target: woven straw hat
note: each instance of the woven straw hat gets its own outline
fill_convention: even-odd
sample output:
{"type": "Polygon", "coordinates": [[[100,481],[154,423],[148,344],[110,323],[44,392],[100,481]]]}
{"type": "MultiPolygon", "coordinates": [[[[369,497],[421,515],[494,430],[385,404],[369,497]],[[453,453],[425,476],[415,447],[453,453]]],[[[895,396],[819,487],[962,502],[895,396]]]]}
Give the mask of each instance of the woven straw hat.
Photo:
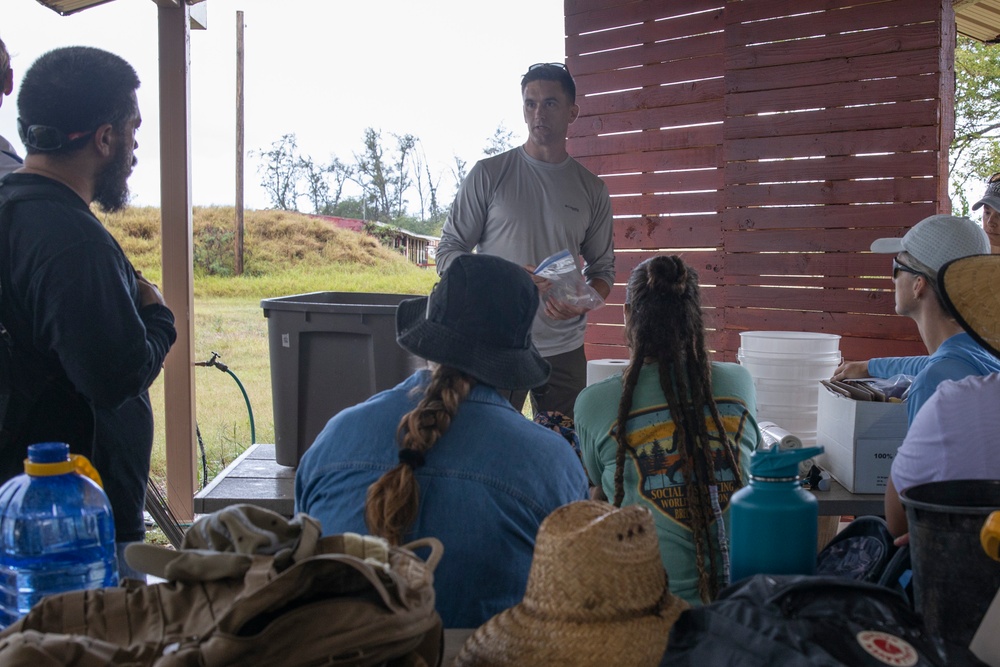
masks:
{"type": "Polygon", "coordinates": [[[987,254],[961,258],[948,263],[938,275],[939,290],[948,308],[959,323],[976,341],[995,356],[1000,357],[1000,293],[994,288],[1000,281],[1000,256],[987,254]]]}
{"type": "Polygon", "coordinates": [[[653,518],[648,509],[634,505],[619,509],[599,501],[578,501],[556,509],[542,523],[539,531],[525,595],[521,603],[494,616],[470,636],[453,664],[457,667],[522,665],[571,666],[658,666],[665,650],[672,625],[688,604],[671,594],[661,560],[653,518]]]}

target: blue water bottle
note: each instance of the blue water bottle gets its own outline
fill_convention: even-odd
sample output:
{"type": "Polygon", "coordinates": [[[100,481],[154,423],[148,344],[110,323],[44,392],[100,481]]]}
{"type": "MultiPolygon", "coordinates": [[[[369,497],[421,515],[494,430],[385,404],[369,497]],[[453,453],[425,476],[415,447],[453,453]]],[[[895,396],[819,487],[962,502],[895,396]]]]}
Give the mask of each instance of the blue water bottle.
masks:
{"type": "Polygon", "coordinates": [[[821,446],[782,450],[778,445],[769,448],[755,450],[750,457],[750,483],[732,495],[730,504],[731,542],[731,583],[755,574],[797,574],[810,575],[815,573],[818,525],[818,500],[801,486],[798,463],[824,452],[821,446]]]}
{"type": "Polygon", "coordinates": [[[0,627],[6,627],[22,616],[45,595],[75,590],[115,586],[118,582],[113,513],[97,472],[84,456],[70,455],[68,444],[51,442],[29,445],[24,473],[7,481],[0,489],[0,627]]]}

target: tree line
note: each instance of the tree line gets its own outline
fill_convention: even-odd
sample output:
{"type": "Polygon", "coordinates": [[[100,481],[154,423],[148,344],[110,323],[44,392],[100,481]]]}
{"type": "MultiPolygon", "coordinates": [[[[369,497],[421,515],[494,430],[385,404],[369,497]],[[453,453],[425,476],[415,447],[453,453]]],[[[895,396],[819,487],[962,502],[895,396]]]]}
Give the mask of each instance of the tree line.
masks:
{"type": "MultiPolygon", "coordinates": [[[[258,175],[273,208],[301,212],[300,205],[305,201],[312,213],[380,222],[421,234],[439,235],[450,207],[441,200],[442,172],[435,173],[426,159],[419,139],[413,135],[391,133],[384,138],[382,131],[369,127],[363,133],[361,148],[348,162],[333,154],[325,163],[300,150],[294,133],[286,134],[271,144],[270,148],[250,152],[259,159],[258,175]],[[361,195],[346,196],[345,189],[349,182],[360,188],[361,195]],[[411,198],[416,195],[415,209],[411,208],[411,198]]],[[[485,156],[498,154],[512,147],[513,133],[500,124],[482,149],[485,156]]],[[[465,178],[467,162],[455,155],[451,173],[456,191],[465,178]]]]}
{"type": "MultiPolygon", "coordinates": [[[[950,180],[954,214],[969,215],[971,203],[965,195],[966,186],[971,181],[984,181],[993,174],[1000,172],[1000,46],[958,36],[955,57],[955,131],[949,154],[950,180]]],[[[978,198],[983,191],[976,187],[973,194],[978,198]]]]}
{"type": "MultiPolygon", "coordinates": [[[[258,169],[263,187],[275,209],[299,210],[300,202],[306,201],[314,213],[382,222],[418,233],[438,235],[451,205],[441,200],[441,173],[434,173],[424,156],[420,140],[412,135],[391,133],[386,139],[380,130],[368,128],[363,133],[361,150],[348,162],[334,155],[324,164],[299,151],[295,134],[286,134],[272,144],[270,149],[251,152],[262,159],[258,169]],[[344,187],[349,182],[360,186],[361,196],[344,196],[344,187]],[[409,199],[416,194],[416,208],[411,212],[409,199]]],[[[966,188],[985,181],[990,175],[1000,172],[1000,47],[959,36],[955,56],[955,130],[949,153],[949,179],[954,213],[958,215],[972,214],[966,188]]],[[[484,156],[495,155],[510,148],[513,134],[500,124],[483,149],[484,156]]],[[[455,191],[466,175],[466,162],[455,155],[451,175],[455,191]]]]}

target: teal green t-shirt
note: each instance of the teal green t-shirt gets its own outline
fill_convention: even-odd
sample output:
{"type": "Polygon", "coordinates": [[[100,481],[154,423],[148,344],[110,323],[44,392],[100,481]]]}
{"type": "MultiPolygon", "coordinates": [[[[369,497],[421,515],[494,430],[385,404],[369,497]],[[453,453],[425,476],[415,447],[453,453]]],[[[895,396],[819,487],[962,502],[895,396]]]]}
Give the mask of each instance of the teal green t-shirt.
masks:
{"type": "MultiPolygon", "coordinates": [[[[662,560],[669,578],[671,591],[694,606],[702,603],[697,589],[698,575],[689,510],[684,488],[685,481],[674,436],[675,427],[659,382],[657,364],[648,364],[641,370],[627,424],[631,449],[626,458],[624,474],[624,505],[642,504],[652,511],[657,529],[662,560]]],[[[617,445],[613,435],[621,393],[621,376],[615,376],[583,389],[575,405],[575,427],[580,440],[584,464],[592,482],[602,487],[609,499],[614,497],[615,456],[617,445]]],[[[718,362],[712,364],[713,394],[730,442],[739,444],[736,451],[740,481],[746,483],[749,467],[749,457],[759,441],[753,380],[748,371],[736,363],[718,362]]],[[[729,499],[739,486],[719,443],[715,447],[716,478],[719,482],[719,497],[728,536],[729,499]]],[[[709,528],[720,572],[720,585],[724,582],[716,521],[709,528]]],[[[709,433],[716,430],[709,420],[709,433]]],[[[706,419],[712,420],[706,408],[706,419]]]]}

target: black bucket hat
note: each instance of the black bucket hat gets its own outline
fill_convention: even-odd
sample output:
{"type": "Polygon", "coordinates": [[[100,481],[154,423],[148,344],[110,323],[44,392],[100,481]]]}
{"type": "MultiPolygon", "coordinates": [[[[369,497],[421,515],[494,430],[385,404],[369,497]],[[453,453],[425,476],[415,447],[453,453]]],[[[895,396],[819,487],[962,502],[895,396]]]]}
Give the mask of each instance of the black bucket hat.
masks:
{"type": "Polygon", "coordinates": [[[521,266],[497,257],[478,254],[459,255],[452,261],[429,296],[406,300],[398,305],[396,317],[397,342],[406,350],[425,359],[462,370],[484,384],[505,389],[529,389],[545,384],[551,368],[533,345],[531,335],[532,324],[539,305],[538,291],[529,275],[521,266]]]}

